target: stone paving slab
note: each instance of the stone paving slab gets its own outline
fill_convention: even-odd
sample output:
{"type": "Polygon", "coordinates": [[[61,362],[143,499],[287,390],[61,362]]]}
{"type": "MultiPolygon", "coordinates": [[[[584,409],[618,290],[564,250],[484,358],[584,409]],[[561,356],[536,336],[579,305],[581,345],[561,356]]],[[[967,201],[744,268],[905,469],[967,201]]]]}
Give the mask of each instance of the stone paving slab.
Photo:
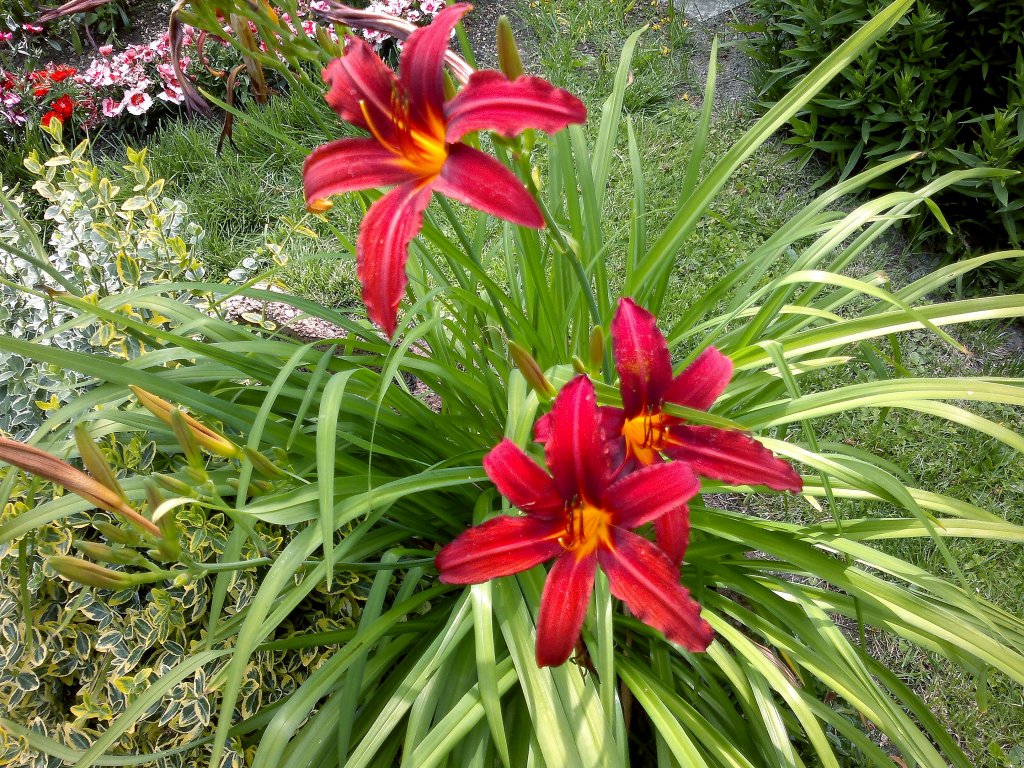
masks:
{"type": "Polygon", "coordinates": [[[703,21],[707,21],[745,4],[747,0],[673,0],[676,7],[682,11],[688,17],[703,21]]]}

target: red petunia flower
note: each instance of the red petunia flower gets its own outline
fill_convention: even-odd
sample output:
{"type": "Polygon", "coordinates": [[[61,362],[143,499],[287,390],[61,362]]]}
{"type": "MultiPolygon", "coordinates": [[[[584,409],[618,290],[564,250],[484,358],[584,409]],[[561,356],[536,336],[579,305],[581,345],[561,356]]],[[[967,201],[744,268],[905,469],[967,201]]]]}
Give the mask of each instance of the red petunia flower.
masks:
{"type": "Polygon", "coordinates": [[[700,607],[679,582],[678,568],[658,547],[629,530],[667,515],[686,517],[685,502],[697,493],[700,483],[686,463],[666,463],[649,466],[616,480],[591,381],[580,375],[564,387],[554,401],[545,453],[550,476],[513,443],[504,439],[484,459],[484,469],[498,488],[525,516],[500,516],[468,530],[442,549],[435,560],[442,582],[469,584],[520,572],[555,558],[543,590],[537,626],[536,660],[539,666],[559,665],[569,658],[583,624],[597,565],[607,573],[612,594],[625,602],[631,613],[689,651],[704,651],[714,638],[712,629],[700,616],[700,607]]]}
{"type": "Polygon", "coordinates": [[[51,110],[43,115],[40,122],[42,126],[49,127],[51,123],[54,119],[63,124],[65,117],[59,113],[51,110]]]}
{"type": "Polygon", "coordinates": [[[429,26],[413,31],[403,49],[400,76],[396,77],[364,40],[349,35],[344,56],[331,62],[322,74],[331,87],[326,100],[343,120],[371,132],[371,137],[341,139],[317,148],[304,164],[305,196],[310,210],[326,210],[330,195],[391,185],[398,185],[371,206],[361,226],[357,244],[357,269],[369,318],[391,336],[395,330],[398,306],[406,285],[405,267],[410,240],[421,230],[423,213],[434,191],[522,226],[541,228],[545,222],[535,201],[511,171],[494,158],[459,141],[469,133],[488,129],[510,138],[529,128],[553,132],[586,119],[586,108],[577,98],[540,78],[523,76],[511,81],[497,71],[474,71],[464,89],[446,102],[443,63],[452,29],[472,6],[460,3],[444,9],[429,26]]]}

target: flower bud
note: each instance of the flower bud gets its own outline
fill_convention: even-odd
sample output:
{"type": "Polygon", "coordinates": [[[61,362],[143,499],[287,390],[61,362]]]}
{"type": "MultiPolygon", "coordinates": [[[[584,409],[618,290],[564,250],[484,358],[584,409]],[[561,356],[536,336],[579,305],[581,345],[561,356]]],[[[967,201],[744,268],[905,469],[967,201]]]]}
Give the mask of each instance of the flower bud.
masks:
{"type": "Polygon", "coordinates": [[[544,374],[539,365],[530,353],[525,348],[514,341],[509,340],[508,345],[509,351],[514,362],[528,383],[542,398],[549,399],[557,394],[556,390],[544,374]]]}
{"type": "Polygon", "coordinates": [[[53,556],[48,559],[47,563],[57,574],[71,581],[88,586],[109,589],[121,589],[131,586],[133,582],[130,574],[114,571],[103,566],[73,557],[65,556],[53,556]]]}
{"type": "Polygon", "coordinates": [[[155,520],[161,532],[161,536],[156,545],[155,549],[150,552],[155,552],[155,556],[164,561],[174,561],[180,559],[181,551],[179,536],[180,529],[176,521],[176,509],[168,509],[155,520]]]}
{"type": "Polygon", "coordinates": [[[247,446],[243,449],[245,457],[253,464],[254,469],[266,476],[276,478],[280,478],[285,475],[276,465],[260,452],[247,446]]]}
{"type": "Polygon", "coordinates": [[[122,517],[143,532],[153,535],[158,533],[156,526],[137,512],[117,493],[93,477],[82,472],[69,464],[42,450],[4,437],[0,437],[0,460],[60,485],[94,505],[122,517]]]}
{"type": "Polygon", "coordinates": [[[108,461],[94,441],[83,423],[79,422],[74,426],[74,437],[80,456],[88,472],[97,480],[120,497],[122,501],[127,502],[127,497],[108,461]]]}
{"type": "Polygon", "coordinates": [[[194,467],[201,467],[203,463],[199,448],[199,444],[194,433],[190,428],[181,410],[174,406],[169,413],[171,428],[182,449],[189,466],[194,467]]]}
{"type": "Polygon", "coordinates": [[[138,561],[138,554],[134,549],[114,548],[101,543],[89,541],[77,541],[73,543],[75,549],[94,560],[119,564],[129,564],[138,561]]]}
{"type": "Polygon", "coordinates": [[[589,375],[586,364],[577,355],[573,355],[571,359],[571,363],[574,370],[577,374],[585,375],[589,375]]]}
{"type": "Polygon", "coordinates": [[[160,474],[155,474],[150,477],[165,490],[174,495],[190,497],[194,495],[195,491],[193,487],[178,479],[172,476],[160,474]]]}
{"type": "MultiPolygon", "coordinates": [[[[185,423],[192,432],[199,445],[210,453],[231,459],[237,459],[241,457],[242,453],[238,445],[214,430],[206,426],[187,414],[182,413],[185,423]]],[[[169,426],[171,426],[171,410],[175,408],[171,403],[147,392],[136,386],[131,385],[131,389],[141,404],[155,416],[169,426]]]]}
{"type": "Polygon", "coordinates": [[[102,534],[107,540],[118,544],[135,546],[141,543],[141,539],[136,535],[134,531],[115,525],[105,521],[95,521],[92,526],[102,534]]]}
{"type": "Polygon", "coordinates": [[[496,33],[497,43],[497,52],[499,68],[510,80],[514,80],[523,74],[524,70],[522,60],[516,43],[511,25],[507,16],[501,15],[498,20],[496,33]]]}

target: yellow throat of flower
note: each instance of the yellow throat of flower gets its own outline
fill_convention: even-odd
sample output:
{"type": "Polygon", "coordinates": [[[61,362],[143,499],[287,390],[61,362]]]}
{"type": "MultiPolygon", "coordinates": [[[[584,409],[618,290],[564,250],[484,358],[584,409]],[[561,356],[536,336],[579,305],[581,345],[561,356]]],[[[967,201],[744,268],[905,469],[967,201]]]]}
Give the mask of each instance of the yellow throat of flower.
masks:
{"type": "Polygon", "coordinates": [[[634,458],[642,464],[647,465],[657,462],[661,451],[666,443],[669,435],[669,426],[664,414],[658,412],[651,414],[644,414],[625,421],[622,432],[627,448],[627,455],[634,458]]]}
{"type": "Polygon", "coordinates": [[[445,140],[445,124],[441,121],[433,117],[426,126],[413,125],[410,116],[408,102],[393,97],[391,113],[387,116],[396,130],[393,137],[387,137],[373,121],[365,101],[360,101],[360,107],[371,134],[386,149],[398,157],[400,162],[408,171],[422,178],[433,178],[439,174],[448,156],[447,144],[445,140]]]}
{"type": "Polygon", "coordinates": [[[611,516],[609,512],[585,502],[581,502],[575,506],[567,509],[567,523],[564,533],[558,540],[562,547],[574,554],[577,560],[581,560],[595,551],[599,547],[611,548],[610,530],[611,524],[611,516]]]}

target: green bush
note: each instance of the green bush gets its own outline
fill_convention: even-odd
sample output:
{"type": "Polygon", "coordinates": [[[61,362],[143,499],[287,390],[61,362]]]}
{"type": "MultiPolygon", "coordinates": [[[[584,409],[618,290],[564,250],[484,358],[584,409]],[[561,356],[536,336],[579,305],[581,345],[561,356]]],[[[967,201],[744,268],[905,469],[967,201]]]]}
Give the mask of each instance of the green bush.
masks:
{"type": "MultiPolygon", "coordinates": [[[[151,178],[144,152],[129,152],[122,179],[110,179],[90,160],[87,140],[70,149],[62,143],[60,122],[51,123],[48,152],[30,151],[23,163],[35,181],[30,192],[0,189],[0,276],[9,282],[0,285],[0,332],[13,338],[33,340],[62,348],[129,359],[142,351],[139,342],[115,322],[77,322],[76,314],[52,302],[53,295],[64,290],[93,301],[121,292],[125,288],[199,277],[205,272],[191,253],[202,239],[202,229],[188,219],[186,205],[163,194],[164,180],[151,178]],[[45,210],[45,228],[31,223],[22,215],[26,208],[45,210]]],[[[0,399],[6,406],[0,417],[0,433],[24,439],[43,423],[46,413],[79,393],[88,378],[63,368],[36,364],[18,355],[0,352],[0,399]]],[[[167,319],[125,304],[116,310],[123,316],[160,326],[167,319]]]]}
{"type": "MultiPolygon", "coordinates": [[[[818,150],[830,156],[834,173],[844,177],[902,151],[921,151],[915,163],[900,167],[878,180],[884,186],[911,190],[957,167],[993,167],[1017,171],[1024,156],[1024,3],[995,0],[921,0],[881,43],[868,50],[791,120],[791,142],[805,159],[818,150]]],[[[770,69],[762,93],[772,101],[779,99],[856,29],[884,5],[870,0],[753,0],[765,35],[750,42],[752,54],[770,69]]],[[[970,246],[1019,245],[1024,235],[1024,176],[1016,176],[956,184],[956,192],[940,200],[951,221],[956,216],[970,246]]]]}

